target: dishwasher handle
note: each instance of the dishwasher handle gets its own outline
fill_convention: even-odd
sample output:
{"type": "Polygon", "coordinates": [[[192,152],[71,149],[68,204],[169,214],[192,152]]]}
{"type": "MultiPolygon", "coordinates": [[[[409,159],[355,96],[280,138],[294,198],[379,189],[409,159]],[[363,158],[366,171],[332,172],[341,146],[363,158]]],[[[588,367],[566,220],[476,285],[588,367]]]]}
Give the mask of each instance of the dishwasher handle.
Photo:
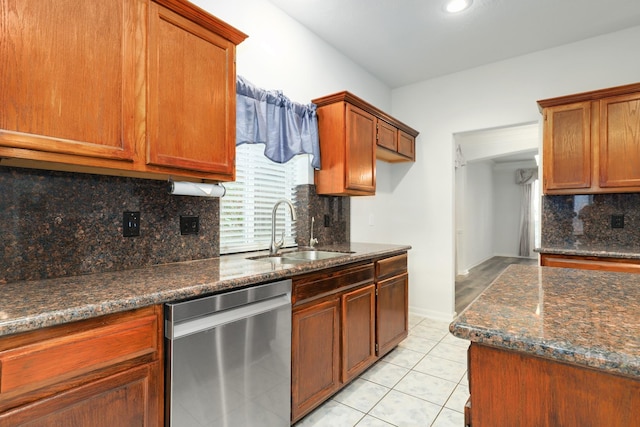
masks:
{"type": "Polygon", "coordinates": [[[231,309],[210,314],[206,316],[188,320],[183,322],[173,323],[167,321],[165,327],[165,337],[170,340],[174,340],[197,333],[205,331],[222,325],[240,320],[283,307],[291,304],[291,297],[289,293],[277,297],[241,306],[231,309]]]}

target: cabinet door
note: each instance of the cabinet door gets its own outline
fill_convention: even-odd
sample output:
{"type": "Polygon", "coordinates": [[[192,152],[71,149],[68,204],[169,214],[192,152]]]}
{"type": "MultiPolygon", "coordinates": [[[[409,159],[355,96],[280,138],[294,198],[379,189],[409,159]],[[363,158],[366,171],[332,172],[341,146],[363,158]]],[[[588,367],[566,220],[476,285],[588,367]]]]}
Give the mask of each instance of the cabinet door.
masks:
{"type": "Polygon", "coordinates": [[[350,104],[346,104],[346,125],[347,133],[346,137],[345,158],[346,177],[345,188],[351,190],[366,191],[373,195],[375,192],[375,150],[374,143],[376,135],[375,117],[365,111],[350,104]]]}
{"type": "Polygon", "coordinates": [[[31,427],[41,426],[98,427],[123,426],[162,426],[161,400],[163,396],[161,385],[156,381],[160,376],[160,361],[128,370],[55,395],[49,398],[0,414],[0,425],[31,427]]]}
{"type": "Polygon", "coordinates": [[[294,311],[292,315],[292,420],[296,421],[327,398],[339,388],[340,360],[339,345],[340,327],[339,312],[340,300],[337,298],[305,308],[294,311]]]}
{"type": "Polygon", "coordinates": [[[217,35],[157,4],[150,3],[150,12],[148,77],[149,85],[147,128],[147,164],[212,173],[225,180],[233,180],[235,175],[235,47],[233,43],[217,35]]]}
{"type": "Polygon", "coordinates": [[[377,131],[376,142],[378,146],[386,148],[393,151],[397,151],[398,145],[397,128],[381,120],[377,120],[377,131]]]}
{"type": "Polygon", "coordinates": [[[411,159],[411,160],[415,160],[415,138],[412,136],[401,130],[398,130],[398,153],[403,155],[411,159]]]}
{"type": "Polygon", "coordinates": [[[600,187],[640,187],[640,93],[602,99],[600,103],[600,187]]]}
{"type": "Polygon", "coordinates": [[[407,336],[408,332],[408,274],[406,273],[377,283],[378,290],[377,301],[377,320],[376,318],[377,330],[378,355],[381,356],[388,352],[407,336]]]}
{"type": "Polygon", "coordinates": [[[546,108],[544,112],[543,172],[544,176],[544,190],[579,189],[588,189],[591,185],[591,107],[589,101],[567,105],[546,108]]]}
{"type": "Polygon", "coordinates": [[[118,0],[104,2],[65,0],[3,0],[0,4],[0,58],[2,73],[0,86],[0,145],[32,151],[13,151],[10,155],[36,160],[51,159],[51,153],[119,160],[132,160],[135,146],[134,117],[139,102],[144,107],[144,91],[135,79],[144,63],[137,51],[140,47],[138,22],[141,22],[143,2],[118,0]]]}
{"type": "Polygon", "coordinates": [[[347,382],[372,364],[376,360],[375,343],[375,285],[371,285],[346,293],[342,297],[342,381],[347,382]]]}

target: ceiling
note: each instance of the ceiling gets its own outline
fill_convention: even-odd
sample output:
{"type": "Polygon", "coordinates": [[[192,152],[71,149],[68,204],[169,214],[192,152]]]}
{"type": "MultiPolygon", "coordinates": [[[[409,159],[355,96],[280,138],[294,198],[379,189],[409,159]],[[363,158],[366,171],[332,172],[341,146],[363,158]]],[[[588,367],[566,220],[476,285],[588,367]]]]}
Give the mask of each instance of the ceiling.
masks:
{"type": "Polygon", "coordinates": [[[391,88],[395,88],[443,75],[632,27],[640,24],[640,0],[474,0],[471,8],[457,15],[446,14],[443,10],[444,0],[269,0],[275,5],[364,68],[391,88]]]}

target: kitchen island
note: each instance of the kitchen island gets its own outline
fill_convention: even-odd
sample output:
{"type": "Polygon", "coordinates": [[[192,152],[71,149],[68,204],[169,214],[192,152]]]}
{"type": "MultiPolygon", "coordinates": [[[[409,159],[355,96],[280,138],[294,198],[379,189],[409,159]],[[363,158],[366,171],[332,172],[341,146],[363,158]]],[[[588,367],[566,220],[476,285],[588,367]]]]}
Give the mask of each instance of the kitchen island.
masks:
{"type": "Polygon", "coordinates": [[[640,276],[633,274],[604,272],[559,268],[512,265],[495,280],[493,284],[451,323],[450,330],[457,337],[470,340],[469,363],[470,402],[466,416],[468,424],[474,427],[492,426],[640,426],[640,334],[640,276]]]}

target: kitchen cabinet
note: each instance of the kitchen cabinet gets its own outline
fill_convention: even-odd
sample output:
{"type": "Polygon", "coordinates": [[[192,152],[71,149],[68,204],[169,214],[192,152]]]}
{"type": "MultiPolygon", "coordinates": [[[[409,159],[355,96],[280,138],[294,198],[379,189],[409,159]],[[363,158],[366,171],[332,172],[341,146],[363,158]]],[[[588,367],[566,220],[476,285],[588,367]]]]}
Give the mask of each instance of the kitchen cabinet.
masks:
{"type": "Polygon", "coordinates": [[[500,349],[472,342],[469,351],[469,370],[470,406],[467,410],[470,421],[468,425],[475,427],[516,425],[521,426],[622,426],[638,424],[637,405],[640,394],[640,380],[612,374],[594,369],[580,367],[522,353],[500,349]]]}
{"type": "Polygon", "coordinates": [[[0,425],[70,425],[75,426],[86,425],[99,426],[124,425],[163,426],[162,311],[160,305],[136,310],[5,337],[0,342],[0,425]]]}
{"type": "Polygon", "coordinates": [[[378,354],[380,358],[391,350],[408,335],[408,290],[407,253],[376,261],[376,281],[377,299],[376,314],[378,354]]]}
{"type": "Polygon", "coordinates": [[[640,259],[631,259],[606,257],[586,256],[568,255],[548,254],[540,253],[540,265],[543,266],[553,267],[574,268],[590,270],[609,271],[633,273],[640,273],[640,259]]]}
{"type": "Polygon", "coordinates": [[[340,386],[340,302],[338,298],[331,299],[299,309],[294,310],[292,314],[292,420],[296,421],[338,390],[340,386]]]}
{"type": "Polygon", "coordinates": [[[0,157],[4,165],[164,179],[170,176],[219,181],[234,180],[235,169],[235,46],[246,38],[244,34],[184,0],[111,0],[101,3],[43,0],[12,0],[2,3],[6,13],[0,13],[1,27],[9,29],[1,34],[0,61],[11,65],[0,83],[0,99],[5,106],[0,113],[0,157]]]}
{"type": "Polygon", "coordinates": [[[544,118],[543,153],[543,189],[546,194],[583,194],[617,192],[640,192],[640,110],[640,84],[629,85],[538,101],[544,118]]]}
{"type": "Polygon", "coordinates": [[[311,100],[317,107],[321,161],[321,169],[315,171],[315,184],[317,194],[352,196],[375,194],[376,180],[376,158],[389,162],[415,161],[415,138],[418,132],[354,95],[346,91],[311,100]]]}
{"type": "Polygon", "coordinates": [[[342,329],[342,382],[346,383],[356,377],[376,360],[376,340],[375,336],[376,324],[375,318],[376,292],[373,284],[345,293],[342,297],[341,305],[342,313],[341,318],[343,322],[342,329]]]}
{"type": "Polygon", "coordinates": [[[408,328],[407,271],[407,253],[355,265],[343,266],[293,277],[292,310],[292,421],[296,422],[342,388],[387,353],[406,337],[408,328]]]}
{"type": "Polygon", "coordinates": [[[373,312],[371,300],[373,294],[374,266],[371,262],[362,265],[338,267],[293,278],[292,304],[292,421],[297,421],[337,391],[355,375],[365,369],[374,358],[373,312]],[[365,335],[355,337],[359,332],[365,335]]]}

